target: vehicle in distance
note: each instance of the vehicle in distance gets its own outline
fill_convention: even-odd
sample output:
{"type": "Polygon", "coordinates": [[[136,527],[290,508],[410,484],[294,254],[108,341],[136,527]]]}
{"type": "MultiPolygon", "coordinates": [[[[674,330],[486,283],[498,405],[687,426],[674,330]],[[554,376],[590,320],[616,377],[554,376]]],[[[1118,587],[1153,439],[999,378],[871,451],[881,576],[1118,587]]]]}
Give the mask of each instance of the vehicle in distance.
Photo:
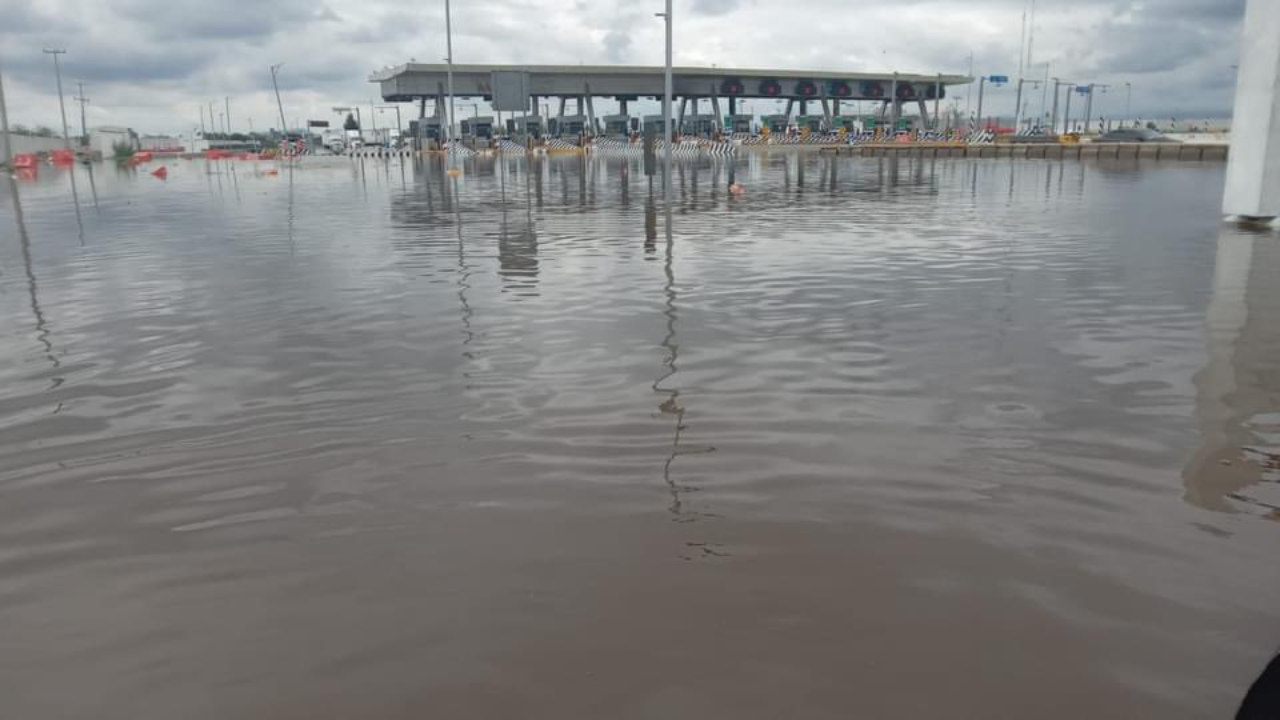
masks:
{"type": "Polygon", "coordinates": [[[1178,141],[1154,130],[1143,128],[1116,129],[1098,137],[1097,142],[1132,143],[1159,142],[1168,143],[1177,143],[1178,141]]]}

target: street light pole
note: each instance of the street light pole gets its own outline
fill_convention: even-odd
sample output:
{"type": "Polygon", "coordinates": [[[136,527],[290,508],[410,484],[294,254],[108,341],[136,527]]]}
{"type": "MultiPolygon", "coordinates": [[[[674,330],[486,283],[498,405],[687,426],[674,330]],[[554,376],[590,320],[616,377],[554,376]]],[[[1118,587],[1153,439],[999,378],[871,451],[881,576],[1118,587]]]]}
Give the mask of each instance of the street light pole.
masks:
{"type": "Polygon", "coordinates": [[[280,96],[277,79],[278,71],[285,63],[280,63],[270,66],[274,92],[277,102],[281,125],[280,130],[282,138],[285,134],[287,129],[287,123],[280,96]]]}
{"type": "Polygon", "coordinates": [[[83,90],[84,86],[84,82],[77,82],[78,88],[78,96],[74,99],[79,102],[81,111],[81,122],[82,128],[81,145],[87,144],[88,137],[87,134],[86,109],[86,105],[89,100],[84,94],[83,90]]]}
{"type": "Polygon", "coordinates": [[[1051,135],[1057,135],[1058,107],[1059,103],[1061,80],[1055,76],[1053,79],[1053,96],[1052,109],[1050,117],[1049,127],[1051,135]]]}
{"type": "Polygon", "coordinates": [[[1016,102],[1014,128],[1015,134],[1021,130],[1022,115],[1022,105],[1023,87],[1026,79],[1019,78],[1016,96],[1016,102]]]}
{"type": "Polygon", "coordinates": [[[970,81],[967,88],[966,97],[966,102],[965,111],[966,115],[970,115],[972,91],[972,82],[974,70],[974,53],[970,51],[968,58],[969,62],[968,75],[970,81]]]}
{"type": "Polygon", "coordinates": [[[982,116],[984,100],[984,93],[985,83],[987,78],[984,76],[980,79],[979,86],[977,112],[978,132],[984,131],[985,127],[983,123],[982,116]]]}
{"type": "Polygon", "coordinates": [[[451,27],[451,15],[450,0],[445,0],[446,30],[447,58],[447,80],[448,108],[448,130],[445,137],[447,141],[453,141],[453,125],[455,117],[453,75],[453,61],[451,27]]]}
{"type": "Polygon", "coordinates": [[[45,54],[53,55],[56,80],[59,97],[60,108],[63,131],[64,147],[67,151],[71,149],[65,110],[65,105],[60,72],[60,65],[58,56],[66,53],[66,49],[42,49],[45,54]]]}
{"type": "Polygon", "coordinates": [[[224,96],[226,124],[226,130],[229,136],[232,130],[231,123],[232,118],[230,109],[229,96],[224,96]]]}
{"type": "Polygon", "coordinates": [[[1125,121],[1128,122],[1131,120],[1131,103],[1132,87],[1131,83],[1127,82],[1125,83],[1126,91],[1126,98],[1125,121]]]}
{"type": "Polygon", "coordinates": [[[1064,115],[1064,133],[1070,134],[1071,130],[1071,107],[1072,95],[1075,91],[1076,87],[1074,84],[1069,84],[1067,88],[1067,94],[1064,115]]]}
{"type": "Polygon", "coordinates": [[[670,197],[672,162],[672,146],[674,136],[671,119],[673,87],[672,67],[673,45],[673,35],[672,31],[673,17],[672,0],[666,0],[665,7],[665,12],[656,14],[664,19],[665,25],[665,45],[664,90],[662,109],[663,117],[664,151],[663,180],[663,197],[664,203],[670,210],[670,197]]]}
{"type": "Polygon", "coordinates": [[[3,151],[0,155],[0,164],[2,164],[7,168],[12,167],[12,152],[9,131],[7,108],[5,100],[3,84],[3,68],[0,66],[0,138],[3,144],[3,151]]]}

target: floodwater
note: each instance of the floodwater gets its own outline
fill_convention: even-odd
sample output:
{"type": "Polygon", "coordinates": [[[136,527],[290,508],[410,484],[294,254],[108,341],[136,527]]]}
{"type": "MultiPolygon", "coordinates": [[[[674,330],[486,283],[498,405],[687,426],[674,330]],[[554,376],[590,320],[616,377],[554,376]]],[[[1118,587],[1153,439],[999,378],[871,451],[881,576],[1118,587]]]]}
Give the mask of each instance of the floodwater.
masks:
{"type": "Polygon", "coordinates": [[[0,718],[26,719],[609,718],[1227,718],[1280,643],[1280,238],[1220,224],[1223,165],[871,159],[775,154],[679,165],[669,217],[634,160],[466,161],[455,179],[437,162],[316,160],[269,175],[270,164],[170,161],[168,181],[105,165],[0,185],[0,718]],[[730,172],[747,194],[726,193],[730,172]]]}

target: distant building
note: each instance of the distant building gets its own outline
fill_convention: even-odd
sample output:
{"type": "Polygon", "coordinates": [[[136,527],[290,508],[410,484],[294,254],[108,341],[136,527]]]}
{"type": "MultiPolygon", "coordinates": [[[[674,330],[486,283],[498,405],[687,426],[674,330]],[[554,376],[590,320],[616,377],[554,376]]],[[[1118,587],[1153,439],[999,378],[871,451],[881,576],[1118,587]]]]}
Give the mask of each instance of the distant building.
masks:
{"type": "Polygon", "coordinates": [[[131,129],[124,127],[104,126],[89,129],[89,147],[91,151],[99,153],[105,158],[112,157],[115,153],[115,149],[117,145],[125,146],[134,151],[142,149],[137,135],[131,129]]]}

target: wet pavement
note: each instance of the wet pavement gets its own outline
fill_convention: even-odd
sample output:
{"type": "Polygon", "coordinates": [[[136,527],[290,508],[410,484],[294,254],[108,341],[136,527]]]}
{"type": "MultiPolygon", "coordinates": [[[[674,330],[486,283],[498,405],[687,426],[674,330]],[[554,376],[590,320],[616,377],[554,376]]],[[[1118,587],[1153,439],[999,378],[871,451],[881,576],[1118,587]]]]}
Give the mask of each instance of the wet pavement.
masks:
{"type": "Polygon", "coordinates": [[[1227,717],[1280,643],[1280,237],[1221,224],[1222,165],[844,158],[778,153],[680,164],[669,215],[636,162],[579,158],[467,160],[456,179],[439,163],[311,158],[293,170],[269,163],[170,161],[168,181],[108,165],[0,184],[0,718],[612,718],[1227,717]]]}

